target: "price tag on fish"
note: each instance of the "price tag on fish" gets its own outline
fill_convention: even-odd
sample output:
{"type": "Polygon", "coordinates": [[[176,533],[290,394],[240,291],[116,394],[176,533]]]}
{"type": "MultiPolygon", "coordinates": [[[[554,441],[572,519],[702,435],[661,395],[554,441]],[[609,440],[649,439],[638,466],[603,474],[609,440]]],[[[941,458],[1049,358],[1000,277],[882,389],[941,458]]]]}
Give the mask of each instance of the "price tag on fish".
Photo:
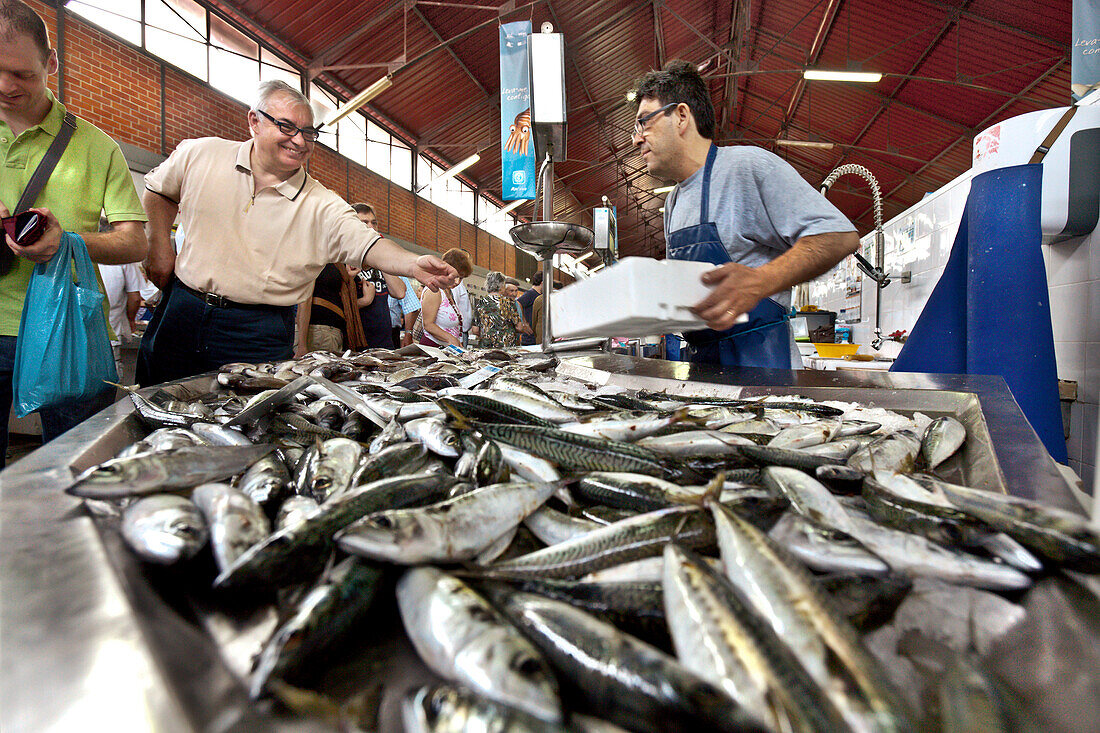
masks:
{"type": "Polygon", "coordinates": [[[500,367],[488,365],[467,376],[458,381],[459,386],[465,388],[471,388],[483,382],[501,371],[500,367]]]}

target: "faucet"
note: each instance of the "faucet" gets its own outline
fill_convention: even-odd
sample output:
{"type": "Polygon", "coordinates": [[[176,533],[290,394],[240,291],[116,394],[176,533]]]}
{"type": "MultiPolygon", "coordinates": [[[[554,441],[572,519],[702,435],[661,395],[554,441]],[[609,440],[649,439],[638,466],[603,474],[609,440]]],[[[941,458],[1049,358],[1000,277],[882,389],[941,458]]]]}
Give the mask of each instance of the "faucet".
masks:
{"type": "Polygon", "coordinates": [[[883,337],[880,324],[881,304],[881,291],[890,284],[890,278],[884,269],[884,237],[882,221],[882,198],[879,184],[873,175],[866,167],[856,164],[846,164],[835,168],[829,173],[820,186],[820,191],[823,196],[839,178],[846,174],[853,174],[864,178],[870,186],[874,204],[875,226],[875,265],[871,263],[858,252],[854,253],[859,268],[877,284],[876,293],[876,313],[874,333],[875,337],[871,345],[876,351],[880,349],[884,340],[889,340],[883,337]]]}
{"type": "Polygon", "coordinates": [[[884,342],[889,341],[895,341],[899,343],[905,343],[906,339],[906,330],[898,330],[886,336],[881,336],[881,329],[876,328],[876,338],[873,340],[871,345],[873,349],[880,350],[884,342]]]}

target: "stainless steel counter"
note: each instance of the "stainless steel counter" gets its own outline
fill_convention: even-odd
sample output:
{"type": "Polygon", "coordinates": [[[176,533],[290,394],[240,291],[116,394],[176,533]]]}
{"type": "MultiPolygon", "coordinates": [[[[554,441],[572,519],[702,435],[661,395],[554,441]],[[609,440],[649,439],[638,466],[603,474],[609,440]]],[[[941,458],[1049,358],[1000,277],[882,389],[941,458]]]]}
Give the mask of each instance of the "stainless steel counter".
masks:
{"type": "MultiPolygon", "coordinates": [[[[110,721],[114,730],[172,731],[289,728],[283,721],[277,724],[249,702],[237,675],[248,653],[226,654],[233,642],[250,639],[266,620],[245,629],[194,614],[194,607],[176,597],[186,592],[170,579],[155,578],[123,548],[113,532],[101,532],[78,501],[61,492],[76,471],[100,462],[142,434],[128,401],[120,402],[0,473],[0,731],[69,731],[99,721],[110,721]]],[[[598,383],[730,395],[801,393],[816,397],[895,404],[902,400],[920,410],[924,401],[940,407],[977,400],[1007,490],[1062,506],[1072,506],[1068,489],[1000,378],[899,374],[723,370],[618,356],[576,357],[563,366],[566,372],[598,383]]],[[[399,645],[388,651],[400,660],[409,650],[399,645]]]]}

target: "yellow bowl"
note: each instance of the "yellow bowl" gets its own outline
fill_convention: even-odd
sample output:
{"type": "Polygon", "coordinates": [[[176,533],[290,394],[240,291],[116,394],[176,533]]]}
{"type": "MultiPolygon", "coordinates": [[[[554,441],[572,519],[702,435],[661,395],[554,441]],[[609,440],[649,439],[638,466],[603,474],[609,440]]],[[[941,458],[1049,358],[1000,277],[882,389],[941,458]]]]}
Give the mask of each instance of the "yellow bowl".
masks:
{"type": "Polygon", "coordinates": [[[834,343],[813,343],[819,356],[829,358],[839,358],[857,353],[861,345],[858,344],[834,343]]]}

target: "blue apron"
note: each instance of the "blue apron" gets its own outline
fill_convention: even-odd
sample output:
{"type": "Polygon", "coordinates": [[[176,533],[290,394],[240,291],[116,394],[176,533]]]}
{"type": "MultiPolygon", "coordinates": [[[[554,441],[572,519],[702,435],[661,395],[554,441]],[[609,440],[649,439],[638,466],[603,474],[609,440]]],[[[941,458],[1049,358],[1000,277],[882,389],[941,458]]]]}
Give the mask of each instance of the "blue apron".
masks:
{"type": "MultiPolygon", "coordinates": [[[[683,335],[694,351],[691,361],[695,363],[786,369],[793,369],[786,309],[770,298],[764,298],[748,314],[749,320],[720,332],[709,329],[688,332],[683,335]]],[[[669,234],[665,252],[670,259],[708,262],[718,266],[732,261],[721,240],[715,223],[709,220],[709,197],[712,167],[717,155],[717,147],[711,144],[704,169],[699,224],[683,228],[669,234]]]]}

